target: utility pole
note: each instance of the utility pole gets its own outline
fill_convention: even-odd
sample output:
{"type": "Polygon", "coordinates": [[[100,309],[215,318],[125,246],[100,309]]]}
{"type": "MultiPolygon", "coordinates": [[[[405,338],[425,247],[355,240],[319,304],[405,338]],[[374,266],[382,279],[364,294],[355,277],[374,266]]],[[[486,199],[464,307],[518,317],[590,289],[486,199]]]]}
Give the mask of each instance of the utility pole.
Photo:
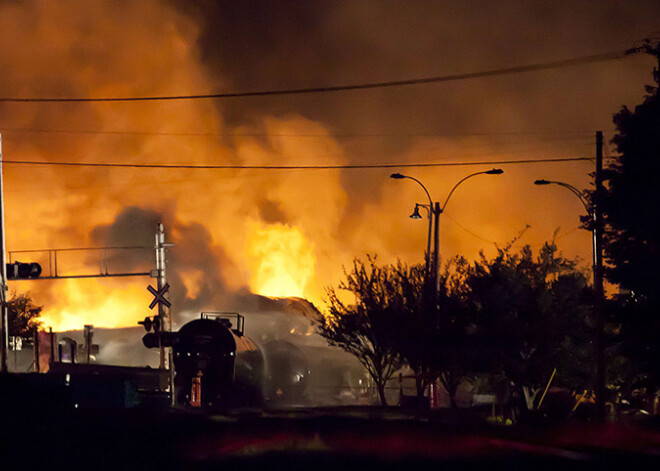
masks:
{"type": "Polygon", "coordinates": [[[435,293],[435,305],[438,306],[440,297],[440,273],[439,240],[439,223],[440,215],[442,211],[439,202],[435,202],[433,207],[430,210],[434,218],[434,241],[433,264],[433,270],[435,293]]]}
{"type": "MultiPolygon", "coordinates": [[[[155,274],[157,281],[157,289],[158,293],[166,291],[167,282],[166,273],[166,247],[170,247],[175,244],[165,244],[165,238],[164,225],[159,222],[155,236],[156,264],[155,274]]],[[[159,335],[160,363],[160,369],[168,368],[169,372],[169,383],[171,404],[175,406],[176,400],[174,386],[174,371],[173,364],[172,349],[168,348],[167,353],[161,341],[159,335]],[[164,359],[167,358],[167,363],[164,359]]],[[[160,328],[164,331],[172,332],[173,324],[170,309],[162,302],[158,302],[158,314],[162,323],[160,328]]]]}
{"type": "Polygon", "coordinates": [[[603,226],[603,218],[601,202],[602,197],[603,136],[602,131],[596,131],[596,161],[594,205],[594,223],[593,238],[594,252],[593,256],[594,278],[594,322],[596,330],[596,374],[595,397],[597,415],[600,420],[605,420],[605,369],[604,346],[604,328],[603,309],[604,299],[603,276],[602,246],[603,226]]]}
{"type": "Polygon", "coordinates": [[[0,304],[2,331],[1,347],[0,370],[3,373],[7,373],[8,369],[9,333],[9,328],[7,302],[7,282],[5,248],[4,200],[3,185],[2,139],[2,135],[0,133],[0,268],[0,304]]]}
{"type": "MultiPolygon", "coordinates": [[[[162,223],[159,222],[155,236],[156,264],[156,268],[157,290],[160,292],[167,282],[166,279],[166,265],[164,236],[164,227],[162,223]]],[[[162,323],[161,328],[165,331],[167,323],[167,330],[171,332],[172,325],[168,315],[167,309],[163,303],[158,303],[158,315],[162,323]]],[[[166,368],[165,355],[165,350],[162,344],[160,346],[160,363],[159,367],[162,369],[166,368]]]]}

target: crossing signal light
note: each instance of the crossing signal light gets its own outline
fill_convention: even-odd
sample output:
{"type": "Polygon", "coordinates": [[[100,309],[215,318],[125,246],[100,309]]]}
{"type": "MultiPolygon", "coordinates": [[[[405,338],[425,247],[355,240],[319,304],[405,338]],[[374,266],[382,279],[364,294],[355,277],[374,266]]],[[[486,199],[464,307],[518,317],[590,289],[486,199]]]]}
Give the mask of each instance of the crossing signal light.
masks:
{"type": "Polygon", "coordinates": [[[157,315],[153,317],[152,325],[154,332],[159,332],[161,329],[161,317],[158,315],[157,315]]]}
{"type": "Polygon", "coordinates": [[[139,321],[138,324],[143,325],[145,329],[148,333],[143,336],[142,339],[143,344],[148,348],[157,348],[161,346],[166,347],[171,347],[177,340],[177,333],[162,331],[161,328],[163,326],[161,316],[157,315],[152,317],[145,317],[144,321],[139,321]]]}
{"type": "Polygon", "coordinates": [[[143,325],[143,326],[147,332],[151,331],[152,325],[152,321],[150,317],[144,317],[146,318],[142,321],[138,321],[138,324],[143,325]]]}
{"type": "Polygon", "coordinates": [[[150,348],[155,348],[159,347],[159,340],[157,334],[153,333],[147,333],[142,337],[142,341],[145,347],[150,348]]]}
{"type": "Polygon", "coordinates": [[[147,317],[142,321],[138,321],[138,324],[143,325],[146,331],[150,332],[153,328],[154,332],[159,332],[161,328],[161,319],[159,315],[157,315],[152,318],[147,317]]]}
{"type": "Polygon", "coordinates": [[[142,341],[145,347],[150,348],[158,348],[162,344],[163,347],[171,347],[176,343],[177,339],[177,334],[170,332],[155,332],[151,333],[147,333],[142,337],[142,341]]]}
{"type": "Polygon", "coordinates": [[[40,264],[36,263],[27,263],[15,262],[6,264],[7,279],[33,279],[37,278],[41,275],[42,271],[40,264]]]}

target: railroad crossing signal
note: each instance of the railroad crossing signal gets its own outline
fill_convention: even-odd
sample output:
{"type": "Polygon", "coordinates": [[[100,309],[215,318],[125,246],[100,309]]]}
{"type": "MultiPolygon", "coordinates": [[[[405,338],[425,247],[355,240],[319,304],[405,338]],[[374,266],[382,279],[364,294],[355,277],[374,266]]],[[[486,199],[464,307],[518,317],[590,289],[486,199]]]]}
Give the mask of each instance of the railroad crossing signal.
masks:
{"type": "Polygon", "coordinates": [[[146,317],[143,321],[139,321],[138,324],[143,325],[145,329],[148,333],[142,337],[143,344],[148,348],[169,347],[176,343],[178,338],[178,334],[161,330],[161,319],[159,315],[157,315],[152,318],[146,317]],[[152,330],[153,328],[153,332],[149,332],[152,330]]]}
{"type": "Polygon", "coordinates": [[[178,333],[174,332],[164,332],[154,332],[145,334],[142,339],[144,346],[148,348],[169,347],[173,346],[178,340],[178,333]]]}
{"type": "Polygon", "coordinates": [[[165,293],[169,290],[169,284],[165,282],[165,285],[159,290],[157,290],[150,285],[147,287],[148,291],[154,295],[154,298],[148,307],[152,310],[157,304],[161,304],[168,308],[171,307],[171,303],[164,297],[165,293]]]}
{"type": "Polygon", "coordinates": [[[160,331],[161,323],[161,319],[159,315],[152,317],[154,318],[146,317],[143,321],[139,321],[138,324],[143,325],[146,331],[149,332],[153,329],[156,333],[160,331]]]}
{"type": "Polygon", "coordinates": [[[13,263],[7,263],[6,266],[7,279],[33,279],[37,278],[42,274],[42,270],[41,266],[37,263],[27,263],[15,262],[13,263]]]}

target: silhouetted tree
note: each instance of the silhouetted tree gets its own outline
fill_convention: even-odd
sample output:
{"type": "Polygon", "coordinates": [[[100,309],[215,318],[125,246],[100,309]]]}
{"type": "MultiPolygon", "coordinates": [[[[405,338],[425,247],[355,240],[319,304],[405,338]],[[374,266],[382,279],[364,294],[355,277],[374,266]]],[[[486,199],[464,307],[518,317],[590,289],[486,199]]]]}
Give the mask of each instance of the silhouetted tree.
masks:
{"type": "Polygon", "coordinates": [[[345,279],[335,288],[327,288],[327,314],[316,317],[317,330],[331,345],[335,345],[356,356],[365,368],[376,386],[381,404],[387,405],[385,390],[386,383],[400,366],[400,357],[399,350],[402,321],[400,306],[401,293],[397,284],[399,280],[392,266],[378,267],[375,256],[368,256],[366,261],[355,259],[350,272],[344,269],[345,279]],[[339,292],[346,292],[354,297],[354,302],[349,304],[342,300],[339,292]]]}
{"type": "MultiPolygon", "coordinates": [[[[618,316],[618,353],[628,359],[617,358],[617,363],[628,365],[618,370],[622,374],[636,372],[626,378],[610,378],[615,381],[628,384],[632,381],[640,386],[660,386],[660,314],[660,228],[660,186],[657,179],[660,173],[660,72],[656,67],[653,72],[654,85],[645,87],[647,94],[642,102],[632,110],[624,106],[612,119],[618,131],[612,140],[618,154],[615,161],[603,171],[604,189],[601,200],[605,226],[604,237],[604,251],[607,262],[606,273],[609,280],[623,288],[623,294],[617,297],[621,307],[618,316]]],[[[646,44],[645,49],[660,62],[660,45],[652,46],[646,44]]],[[[593,201],[593,190],[590,195],[593,201]]]]}
{"type": "MultiPolygon", "coordinates": [[[[657,86],[646,86],[647,95],[641,104],[632,111],[625,106],[612,119],[618,131],[612,140],[618,153],[616,160],[603,171],[604,189],[601,202],[606,228],[604,235],[604,251],[610,264],[606,271],[609,279],[634,293],[638,300],[645,298],[659,298],[657,288],[660,284],[660,224],[660,186],[657,179],[660,174],[660,99],[657,86]]],[[[660,84],[660,72],[655,68],[653,75],[656,84],[660,84]]],[[[660,47],[648,50],[660,60],[660,47]]]]}
{"type": "Polygon", "coordinates": [[[391,306],[393,310],[399,314],[398,328],[401,333],[396,337],[397,341],[396,348],[402,358],[414,372],[417,392],[418,396],[423,396],[425,388],[436,375],[433,357],[434,338],[437,327],[434,323],[434,303],[430,295],[430,283],[426,275],[425,265],[417,265],[410,267],[401,263],[390,267],[393,277],[391,306]]]}
{"type": "Polygon", "coordinates": [[[451,406],[456,407],[456,393],[459,386],[466,376],[470,375],[473,364],[473,348],[469,334],[471,326],[469,312],[460,296],[467,289],[459,275],[464,268],[468,266],[468,262],[462,257],[457,257],[447,263],[443,272],[439,274],[440,278],[440,290],[436,295],[434,286],[430,297],[433,303],[424,303],[427,307],[417,327],[422,333],[422,337],[426,342],[422,345],[428,349],[428,380],[426,384],[433,380],[438,379],[448,394],[451,406]]]}
{"type": "Polygon", "coordinates": [[[554,368],[558,368],[558,374],[565,377],[567,358],[576,353],[574,344],[582,344],[587,340],[582,336],[585,320],[589,311],[589,292],[586,288],[586,277],[576,270],[576,263],[560,256],[554,243],[546,243],[535,258],[529,246],[523,247],[520,253],[513,253],[511,245],[499,250],[497,256],[490,261],[482,254],[481,259],[464,267],[460,294],[470,312],[471,326],[468,340],[472,354],[472,370],[486,372],[494,378],[505,378],[521,390],[529,408],[533,406],[537,394],[549,379],[554,368]]]}
{"type": "Polygon", "coordinates": [[[41,324],[39,317],[41,313],[42,307],[35,305],[30,293],[17,294],[15,292],[11,294],[11,298],[7,303],[8,311],[9,335],[27,338],[32,337],[34,330],[38,328],[41,324]]]}

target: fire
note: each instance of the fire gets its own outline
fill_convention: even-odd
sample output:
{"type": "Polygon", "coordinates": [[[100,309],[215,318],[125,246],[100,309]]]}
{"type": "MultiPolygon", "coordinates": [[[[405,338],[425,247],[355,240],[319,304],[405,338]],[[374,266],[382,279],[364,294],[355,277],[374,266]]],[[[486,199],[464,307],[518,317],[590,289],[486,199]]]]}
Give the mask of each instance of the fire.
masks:
{"type": "Polygon", "coordinates": [[[54,331],[60,331],[82,329],[85,324],[90,324],[100,327],[125,327],[137,325],[137,321],[150,314],[148,308],[149,294],[143,285],[133,283],[109,287],[107,280],[95,280],[68,279],[58,281],[52,288],[53,293],[59,302],[52,304],[45,305],[41,318],[45,327],[52,327],[54,331]]]}
{"type": "MultiPolygon", "coordinates": [[[[129,207],[137,207],[165,215],[167,241],[177,244],[171,249],[172,271],[183,284],[185,300],[223,309],[223,293],[251,287],[254,293],[270,296],[301,296],[320,306],[326,286],[336,286],[353,257],[378,252],[380,262],[422,263],[427,234],[426,223],[406,218],[415,202],[424,202],[424,194],[416,184],[390,181],[388,169],[370,169],[272,172],[255,170],[219,171],[12,165],[4,164],[7,250],[137,245],[132,237],[139,232],[128,223],[116,224],[129,207]]],[[[429,137],[411,144],[410,151],[381,156],[366,139],[336,139],[333,124],[310,120],[293,109],[285,116],[262,115],[252,124],[232,125],[215,100],[172,100],[165,102],[16,105],[3,105],[0,115],[4,160],[61,162],[186,164],[307,165],[331,166],[351,163],[449,161],[469,151],[468,158],[515,157],[493,153],[492,145],[477,137],[457,139],[429,137]],[[58,132],[12,132],[12,128],[58,132]]],[[[0,2],[0,61],[3,96],[138,96],[182,94],[241,88],[229,78],[210,74],[208,65],[200,60],[200,27],[188,17],[156,0],[115,5],[111,2],[78,2],[75,11],[56,2],[0,2]]],[[[57,330],[82,328],[85,323],[108,327],[131,326],[152,312],[146,308],[153,297],[146,291],[147,278],[25,282],[25,290],[33,291],[35,303],[43,306],[44,326],[57,330]]],[[[494,245],[488,239],[505,244],[528,222],[534,222],[540,206],[521,207],[519,193],[505,186],[501,177],[467,182],[453,198],[440,228],[441,254],[444,260],[459,252],[469,258],[494,245]]],[[[447,191],[469,171],[465,168],[412,169],[408,172],[424,181],[434,198],[445,198],[447,191]]],[[[534,230],[539,243],[558,226],[577,226],[574,197],[568,194],[570,212],[561,203],[543,207],[545,226],[534,230]]],[[[98,267],[87,253],[58,254],[58,273],[94,273],[98,267]]],[[[530,175],[521,169],[506,169],[509,181],[527,182],[542,175],[575,183],[569,166],[565,173],[530,175]]],[[[346,114],[346,126],[355,119],[356,131],[368,125],[363,109],[346,114]]],[[[181,300],[172,296],[172,314],[177,319],[181,300]]],[[[591,250],[587,233],[574,245],[591,250]]],[[[21,261],[49,262],[24,256],[21,261]]]]}
{"type": "Polygon", "coordinates": [[[308,283],[314,274],[315,262],[312,244],[305,238],[300,229],[282,223],[270,224],[256,223],[249,229],[248,242],[248,256],[252,272],[250,283],[253,291],[258,294],[275,297],[294,296],[303,297],[308,283]]]}

